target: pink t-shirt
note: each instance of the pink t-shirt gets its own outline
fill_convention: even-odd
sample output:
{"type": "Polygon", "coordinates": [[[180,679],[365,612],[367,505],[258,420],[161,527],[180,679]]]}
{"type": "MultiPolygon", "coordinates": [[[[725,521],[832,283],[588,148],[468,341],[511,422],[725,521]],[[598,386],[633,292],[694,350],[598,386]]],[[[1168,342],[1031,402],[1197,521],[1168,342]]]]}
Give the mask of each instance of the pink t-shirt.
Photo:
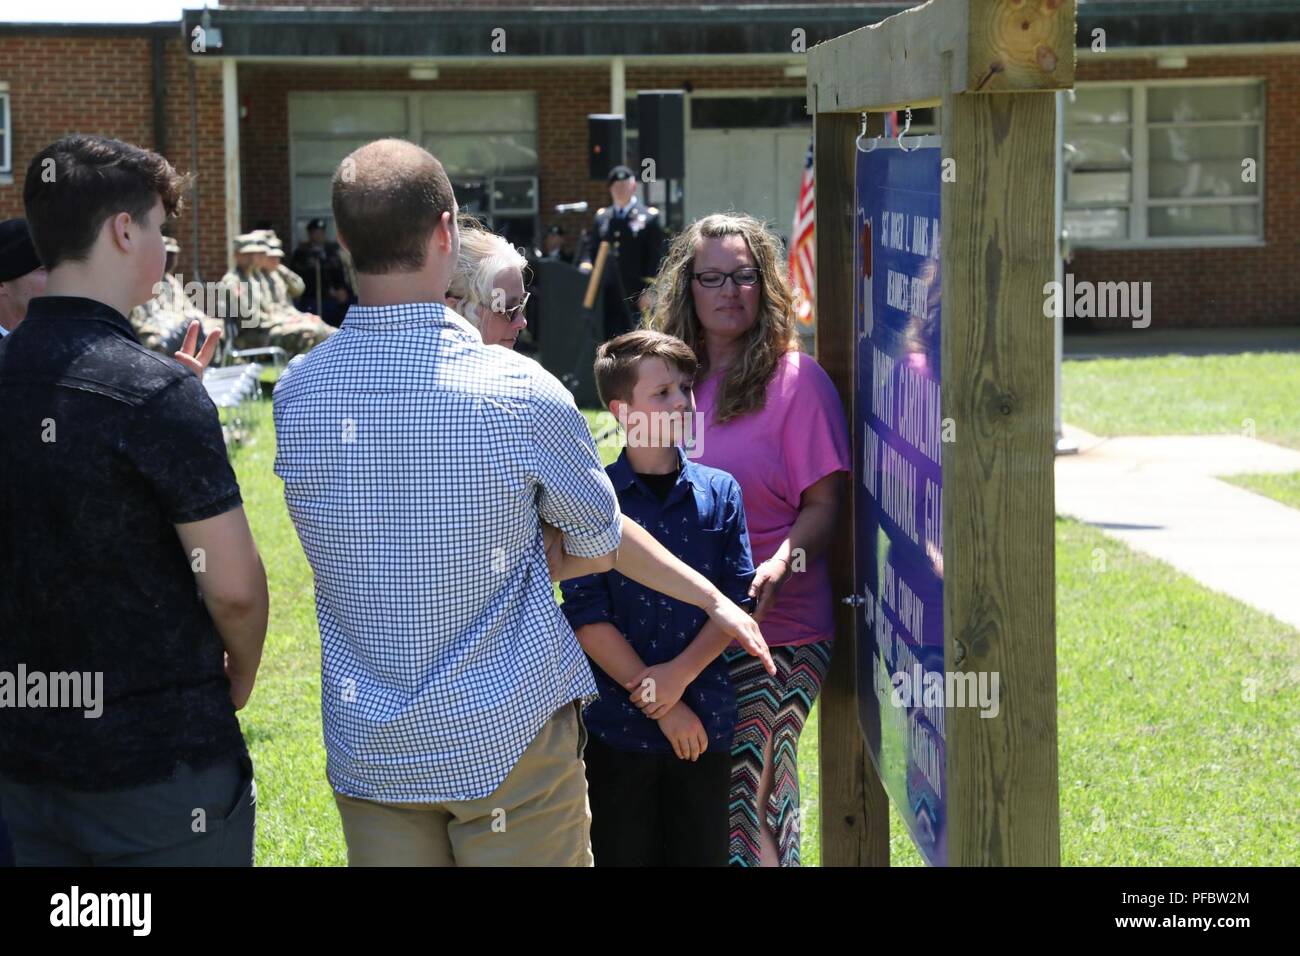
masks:
{"type": "MultiPolygon", "coordinates": [[[[693,460],[731,473],[740,484],[755,567],[772,556],[797,518],[802,492],[829,474],[851,470],[848,431],[840,399],[828,375],[809,354],[790,352],[780,359],[768,385],[765,407],[718,426],[713,419],[718,381],[713,375],[696,386],[697,411],[701,413],[700,454],[693,460]]],[[[833,638],[831,586],[825,553],[788,577],[760,628],[770,646],[803,644],[833,638]]]]}

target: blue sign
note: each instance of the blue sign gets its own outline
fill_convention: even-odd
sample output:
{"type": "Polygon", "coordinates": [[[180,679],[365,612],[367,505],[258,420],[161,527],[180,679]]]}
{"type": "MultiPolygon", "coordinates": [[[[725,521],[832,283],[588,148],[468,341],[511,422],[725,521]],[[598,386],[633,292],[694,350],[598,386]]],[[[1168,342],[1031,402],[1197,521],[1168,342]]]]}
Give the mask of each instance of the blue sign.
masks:
{"type": "Polygon", "coordinates": [[[940,150],[928,142],[904,152],[894,140],[875,140],[875,148],[857,153],[855,219],[855,481],[856,485],[855,592],[863,598],[857,618],[859,716],[876,769],[924,858],[933,865],[947,864],[946,763],[943,618],[942,464],[940,274],[940,150]]]}

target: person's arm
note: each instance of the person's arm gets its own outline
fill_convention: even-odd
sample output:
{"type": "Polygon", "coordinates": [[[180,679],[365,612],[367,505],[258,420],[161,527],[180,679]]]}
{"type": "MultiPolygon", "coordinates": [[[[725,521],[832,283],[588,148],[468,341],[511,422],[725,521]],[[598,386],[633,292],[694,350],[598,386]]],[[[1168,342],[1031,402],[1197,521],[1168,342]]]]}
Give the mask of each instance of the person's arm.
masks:
{"type": "Polygon", "coordinates": [[[204,602],[222,639],[227,656],[226,671],[231,683],[231,697],[236,709],[242,708],[250,696],[261,659],[268,624],[269,598],[265,573],[243,510],[241,506],[217,516],[190,523],[174,525],[190,563],[204,602]]]}
{"type": "Polygon", "coordinates": [[[844,488],[845,473],[836,472],[822,478],[806,489],[801,496],[799,513],[788,534],[771,558],[761,564],[756,570],[750,593],[758,602],[753,617],[761,622],[774,601],[781,587],[789,577],[795,555],[801,555],[803,566],[820,556],[828,546],[834,532],[844,488]]]}
{"type": "MultiPolygon", "coordinates": [[[[536,506],[540,522],[558,529],[562,537],[562,554],[588,560],[577,574],[600,573],[611,569],[620,538],[622,525],[617,497],[601,462],[585,418],[577,409],[570,394],[554,377],[544,373],[535,381],[531,415],[527,418],[527,446],[533,453],[529,474],[536,487],[536,506]]],[[[561,580],[574,574],[561,574],[561,580]]]]}
{"type": "Polygon", "coordinates": [[[756,621],[704,576],[678,559],[636,522],[625,519],[623,523],[623,537],[613,568],[625,576],[663,594],[704,610],[715,625],[729,641],[733,639],[749,654],[760,659],[769,674],[775,674],[775,666],[756,621]]]}
{"type": "Polygon", "coordinates": [[[153,493],[161,512],[173,526],[228,653],[232,700],[238,709],[247,699],[260,658],[266,628],[268,599],[264,572],[243,511],[238,483],[230,464],[215,407],[196,376],[181,373],[137,411],[124,450],[153,493]]]}
{"type": "MultiPolygon", "coordinates": [[[[688,687],[729,646],[730,638],[713,620],[705,622],[689,645],[671,660],[645,669],[623,685],[631,692],[632,703],[653,719],[659,720],[667,715],[688,687]],[[646,686],[648,681],[653,693],[637,690],[646,686]]],[[[733,479],[728,489],[718,501],[719,519],[727,532],[713,580],[725,596],[745,609],[754,603],[748,592],[755,575],[741,489],[733,479]]]]}
{"type": "Polygon", "coordinates": [[[644,663],[619,629],[607,620],[583,625],[575,630],[575,634],[584,652],[612,679],[621,686],[645,668],[644,663]]]}
{"type": "Polygon", "coordinates": [[[280,274],[285,281],[289,296],[295,299],[301,297],[307,288],[303,278],[299,274],[282,263],[277,268],[280,274]]]}

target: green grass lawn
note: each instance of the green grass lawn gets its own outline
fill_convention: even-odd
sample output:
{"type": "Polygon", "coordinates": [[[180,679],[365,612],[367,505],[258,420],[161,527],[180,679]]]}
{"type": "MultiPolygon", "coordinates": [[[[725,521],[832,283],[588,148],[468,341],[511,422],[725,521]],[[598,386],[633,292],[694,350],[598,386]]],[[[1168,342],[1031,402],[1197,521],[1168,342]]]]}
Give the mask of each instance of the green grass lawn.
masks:
{"type": "MultiPolygon", "coordinates": [[[[1249,607],[1208,590],[1164,564],[1130,550],[1087,525],[1063,519],[1057,522],[1057,602],[1058,716],[1061,852],[1063,865],[1295,865],[1300,862],[1300,814],[1294,794],[1300,721],[1300,633],[1249,607]],[[1093,572],[1096,548],[1105,551],[1105,572],[1093,572]]],[[[799,749],[801,788],[806,796],[802,854],[805,866],[819,863],[816,708],[799,749]]],[[[924,865],[891,804],[891,865],[924,865]]]]}
{"type": "Polygon", "coordinates": [[[1293,473],[1248,475],[1226,477],[1221,479],[1261,495],[1272,498],[1290,507],[1300,509],[1300,472],[1293,473]]]}
{"type": "Polygon", "coordinates": [[[1213,434],[1245,434],[1300,450],[1300,353],[1249,353],[1237,355],[1179,356],[1065,361],[1062,368],[1063,418],[1068,423],[1100,435],[1213,434]]]}
{"type": "MultiPolygon", "coordinates": [[[[1300,634],[1075,522],[1057,521],[1059,727],[1062,861],[1074,865],[1296,864],[1300,861],[1294,788],[1300,707],[1300,634]],[[1106,551],[1106,572],[1092,572],[1096,548],[1106,551]]],[[[272,612],[264,661],[251,704],[239,715],[257,767],[259,796],[258,865],[343,865],[347,856],[326,775],[319,712],[319,649],[310,573],[284,506],[281,483],[273,474],[274,438],[269,402],[262,402],[244,416],[254,426],[249,440],[232,453],[251,524],[271,582],[272,612]]],[[[806,866],[820,863],[817,779],[817,711],[815,707],[800,744],[800,775],[804,794],[803,859],[806,866]]],[[[891,847],[894,866],[919,864],[897,814],[891,810],[891,847]]],[[[601,448],[607,461],[617,448],[601,448]]]]}

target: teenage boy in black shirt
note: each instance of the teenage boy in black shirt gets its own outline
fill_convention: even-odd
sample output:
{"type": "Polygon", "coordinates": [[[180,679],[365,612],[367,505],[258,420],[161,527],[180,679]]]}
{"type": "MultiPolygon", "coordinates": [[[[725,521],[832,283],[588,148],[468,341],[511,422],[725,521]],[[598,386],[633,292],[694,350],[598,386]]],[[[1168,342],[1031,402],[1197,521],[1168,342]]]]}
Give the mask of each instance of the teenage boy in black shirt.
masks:
{"type": "Polygon", "coordinates": [[[264,572],[247,523],[215,410],[195,373],[203,363],[190,353],[181,362],[149,352],[137,341],[125,315],[150,298],[164,266],[162,226],[180,207],[184,182],[163,157],[117,140],[69,135],[41,151],[28,168],[23,196],[33,241],[49,272],[45,295],[31,300],[26,321],[0,343],[0,793],[19,865],[252,865],[254,821],[253,772],[235,713],[248,700],[262,652],[269,605],[264,572]]]}

